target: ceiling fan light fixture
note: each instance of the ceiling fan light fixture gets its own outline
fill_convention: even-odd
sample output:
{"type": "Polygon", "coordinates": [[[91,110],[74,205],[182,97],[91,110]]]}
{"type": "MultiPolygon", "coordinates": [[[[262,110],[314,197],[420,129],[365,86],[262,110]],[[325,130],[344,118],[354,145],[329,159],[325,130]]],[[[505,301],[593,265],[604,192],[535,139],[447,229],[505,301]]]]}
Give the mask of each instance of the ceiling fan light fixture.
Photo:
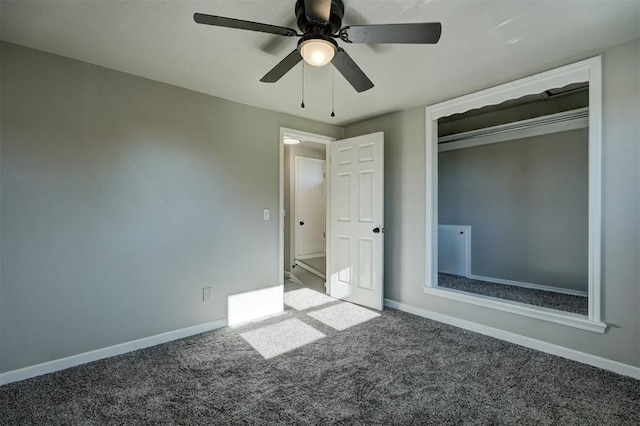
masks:
{"type": "Polygon", "coordinates": [[[302,41],[299,47],[299,53],[307,64],[314,66],[323,66],[331,62],[337,51],[336,43],[319,38],[315,38],[302,41]]]}
{"type": "Polygon", "coordinates": [[[283,143],[287,145],[292,145],[301,143],[301,140],[296,138],[286,137],[283,138],[283,143]]]}
{"type": "MultiPolygon", "coordinates": [[[[344,49],[338,46],[338,40],[345,43],[378,44],[395,43],[406,44],[434,44],[439,41],[442,31],[442,24],[438,22],[417,22],[394,24],[360,25],[341,26],[345,10],[343,0],[295,0],[295,12],[296,22],[301,34],[296,29],[257,22],[199,13],[194,13],[193,18],[196,23],[213,26],[266,33],[284,37],[299,37],[296,49],[292,51],[259,80],[265,83],[275,83],[301,62],[318,67],[331,63],[357,92],[363,92],[375,86],[344,49]]],[[[304,68],[302,86],[304,94],[304,68]]],[[[304,97],[300,107],[304,107],[304,97]]]]}

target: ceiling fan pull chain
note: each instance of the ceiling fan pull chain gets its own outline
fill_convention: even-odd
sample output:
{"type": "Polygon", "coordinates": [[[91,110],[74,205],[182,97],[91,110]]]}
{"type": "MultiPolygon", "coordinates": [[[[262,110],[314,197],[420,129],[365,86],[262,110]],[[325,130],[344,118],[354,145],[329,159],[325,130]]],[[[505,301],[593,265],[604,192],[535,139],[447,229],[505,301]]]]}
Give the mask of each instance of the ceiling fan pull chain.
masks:
{"type": "Polygon", "coordinates": [[[331,67],[332,79],[332,106],[331,117],[335,117],[334,107],[335,103],[335,84],[334,73],[335,71],[333,66],[331,67]]]}
{"type": "Polygon", "coordinates": [[[304,83],[305,69],[305,65],[303,60],[302,65],[302,97],[301,108],[305,108],[304,99],[304,83]]]}

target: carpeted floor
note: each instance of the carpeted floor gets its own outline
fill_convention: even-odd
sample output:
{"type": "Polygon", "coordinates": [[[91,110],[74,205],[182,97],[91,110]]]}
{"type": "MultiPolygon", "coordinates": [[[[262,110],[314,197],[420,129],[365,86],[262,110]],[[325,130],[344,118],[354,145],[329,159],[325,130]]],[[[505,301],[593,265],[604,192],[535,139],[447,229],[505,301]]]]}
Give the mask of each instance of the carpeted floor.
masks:
{"type": "Polygon", "coordinates": [[[584,297],[539,290],[475,280],[455,275],[440,273],[438,275],[438,286],[497,298],[501,299],[514,301],[584,315],[588,315],[588,298],[584,297]]]}
{"type": "Polygon", "coordinates": [[[636,425],[640,424],[640,382],[598,369],[391,309],[379,313],[329,298],[310,289],[288,283],[285,298],[288,308],[283,314],[236,328],[226,328],[2,387],[0,391],[0,423],[7,425],[183,424],[187,425],[266,424],[399,424],[636,425]]]}

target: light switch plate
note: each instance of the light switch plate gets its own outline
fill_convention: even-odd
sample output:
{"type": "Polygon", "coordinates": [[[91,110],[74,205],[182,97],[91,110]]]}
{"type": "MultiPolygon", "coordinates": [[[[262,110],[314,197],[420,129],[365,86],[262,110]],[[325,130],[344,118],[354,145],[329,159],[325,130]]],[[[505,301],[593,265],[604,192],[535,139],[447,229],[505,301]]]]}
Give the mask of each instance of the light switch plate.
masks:
{"type": "Polygon", "coordinates": [[[268,208],[264,208],[263,211],[263,220],[266,221],[270,220],[270,210],[268,208]]]}
{"type": "Polygon", "coordinates": [[[207,287],[203,288],[203,301],[211,301],[212,299],[212,287],[207,287]]]}

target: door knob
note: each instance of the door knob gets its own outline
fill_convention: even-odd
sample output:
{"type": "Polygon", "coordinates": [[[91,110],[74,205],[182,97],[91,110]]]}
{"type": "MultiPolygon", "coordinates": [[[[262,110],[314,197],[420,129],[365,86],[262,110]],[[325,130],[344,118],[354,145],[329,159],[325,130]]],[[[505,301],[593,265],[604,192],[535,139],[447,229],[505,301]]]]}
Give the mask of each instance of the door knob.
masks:
{"type": "Polygon", "coordinates": [[[304,225],[304,221],[300,221],[299,223],[301,226],[304,225]]]}
{"type": "Polygon", "coordinates": [[[377,234],[380,233],[381,230],[380,227],[377,227],[373,229],[373,232],[377,234]]]}

